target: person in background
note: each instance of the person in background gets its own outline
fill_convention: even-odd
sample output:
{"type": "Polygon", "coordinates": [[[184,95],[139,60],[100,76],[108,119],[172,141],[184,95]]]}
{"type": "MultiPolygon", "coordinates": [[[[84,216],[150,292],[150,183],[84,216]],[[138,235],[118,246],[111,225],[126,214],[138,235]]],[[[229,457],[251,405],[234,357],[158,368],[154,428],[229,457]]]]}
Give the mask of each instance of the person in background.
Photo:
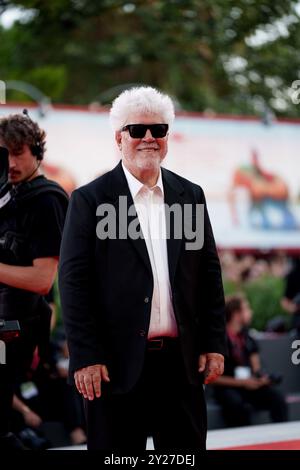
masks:
{"type": "Polygon", "coordinates": [[[259,350],[257,343],[249,333],[248,328],[251,322],[252,316],[252,312],[247,300],[241,293],[227,298],[225,311],[226,313],[226,326],[228,345],[228,356],[226,357],[224,375],[216,380],[214,384],[216,397],[223,407],[224,418],[229,426],[242,426],[252,424],[253,410],[258,409],[264,409],[269,410],[272,422],[282,422],[287,420],[287,407],[281,392],[274,387],[274,378],[263,371],[260,359],[259,350]]]}
{"type": "MultiPolygon", "coordinates": [[[[81,398],[77,391],[67,383],[68,367],[69,360],[67,344],[63,330],[61,328],[56,330],[51,339],[51,355],[50,360],[47,364],[39,362],[35,360],[19,385],[16,389],[13,401],[14,414],[13,415],[13,423],[14,431],[29,448],[33,445],[41,445],[45,446],[45,438],[42,443],[43,431],[47,422],[60,422],[64,428],[67,440],[68,436],[70,445],[78,445],[86,443],[85,424],[84,420],[83,405],[81,398]]],[[[48,442],[46,447],[50,447],[59,444],[48,442]]]]}
{"type": "Polygon", "coordinates": [[[11,115],[0,119],[0,134],[1,158],[8,162],[7,186],[9,191],[5,200],[2,199],[0,211],[1,222],[0,227],[0,318],[6,320],[18,320],[20,325],[20,337],[6,345],[6,363],[0,366],[0,448],[19,447],[19,443],[10,430],[10,419],[15,383],[19,381],[30,367],[35,349],[38,345],[40,357],[46,356],[49,342],[50,321],[51,311],[44,297],[49,292],[56,276],[61,238],[69,197],[59,185],[45,178],[40,171],[40,166],[44,157],[46,142],[46,133],[26,113],[11,115]]]}
{"type": "Polygon", "coordinates": [[[300,337],[300,258],[293,258],[291,262],[291,266],[288,272],[285,277],[285,286],[284,295],[281,301],[282,306],[291,316],[291,329],[295,330],[298,337],[300,337]]]}

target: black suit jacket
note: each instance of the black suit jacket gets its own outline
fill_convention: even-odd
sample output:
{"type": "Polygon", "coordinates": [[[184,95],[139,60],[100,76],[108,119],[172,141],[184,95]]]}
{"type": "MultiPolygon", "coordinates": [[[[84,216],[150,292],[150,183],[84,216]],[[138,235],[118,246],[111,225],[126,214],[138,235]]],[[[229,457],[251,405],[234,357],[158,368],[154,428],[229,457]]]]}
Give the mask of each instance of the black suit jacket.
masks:
{"type": "MultiPolygon", "coordinates": [[[[102,204],[113,204],[116,212],[116,228],[119,223],[119,196],[126,196],[129,206],[134,205],[121,162],[113,170],[73,192],[68,210],[61,249],[59,275],[61,301],[70,354],[70,373],[72,377],[75,370],[94,364],[106,364],[110,374],[112,390],[117,393],[123,393],[130,390],[139,378],[142,369],[150,319],[153,277],[145,241],[141,238],[135,239],[98,239],[96,229],[101,217],[96,215],[97,207],[102,204]]],[[[204,246],[198,250],[186,250],[185,239],[176,239],[171,230],[167,244],[169,271],[173,305],[178,327],[187,374],[191,383],[199,382],[197,363],[199,354],[206,352],[225,353],[224,298],[220,267],[203,191],[200,187],[166,169],[162,169],[165,203],[170,206],[174,204],[204,204],[204,246]]],[[[135,216],[130,216],[127,221],[129,225],[135,216]]]]}

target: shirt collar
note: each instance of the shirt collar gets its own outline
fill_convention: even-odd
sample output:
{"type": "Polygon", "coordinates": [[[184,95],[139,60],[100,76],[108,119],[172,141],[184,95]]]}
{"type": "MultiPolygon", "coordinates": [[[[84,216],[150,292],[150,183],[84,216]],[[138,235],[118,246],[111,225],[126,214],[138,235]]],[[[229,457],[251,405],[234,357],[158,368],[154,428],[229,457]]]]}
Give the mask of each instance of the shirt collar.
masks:
{"type": "MultiPolygon", "coordinates": [[[[136,197],[140,191],[145,185],[142,183],[134,176],[129,172],[122,161],[122,167],[124,171],[127,182],[133,199],[134,201],[136,197]]],[[[158,179],[156,185],[153,187],[159,187],[159,188],[161,192],[164,196],[164,192],[162,178],[162,173],[160,168],[158,179]]],[[[151,189],[153,188],[148,188],[151,189]]]]}

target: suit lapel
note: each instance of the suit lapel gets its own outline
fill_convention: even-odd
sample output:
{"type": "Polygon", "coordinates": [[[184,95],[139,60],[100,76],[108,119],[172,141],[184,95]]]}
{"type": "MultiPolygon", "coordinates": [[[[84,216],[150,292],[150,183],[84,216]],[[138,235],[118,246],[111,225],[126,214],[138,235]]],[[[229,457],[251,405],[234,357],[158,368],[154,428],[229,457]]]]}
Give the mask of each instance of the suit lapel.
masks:
{"type": "Polygon", "coordinates": [[[134,239],[128,235],[128,227],[138,217],[134,207],[133,199],[120,161],[120,163],[112,170],[111,175],[110,188],[109,186],[108,192],[116,211],[116,221],[117,231],[119,226],[123,232],[131,242],[141,258],[143,262],[151,274],[152,276],[152,271],[149,257],[145,241],[142,237],[134,239]],[[120,204],[120,196],[124,196],[122,201],[120,204]],[[131,207],[130,216],[128,213],[130,206],[131,207]],[[119,214],[121,210],[123,214],[119,214]],[[127,211],[125,215],[123,211],[127,211]]]}
{"type": "MultiPolygon", "coordinates": [[[[110,185],[107,190],[107,193],[111,199],[116,211],[116,220],[117,228],[123,224],[124,219],[123,231],[128,237],[152,276],[152,270],[146,244],[144,239],[140,237],[135,240],[128,236],[128,226],[138,217],[135,210],[133,215],[128,215],[128,210],[131,205],[134,209],[134,204],[124,172],[120,161],[118,165],[111,171],[110,185]],[[120,206],[120,196],[125,196],[125,203],[120,206]],[[124,214],[120,214],[120,210],[126,210],[126,218],[124,218],[124,214]]],[[[172,173],[162,167],[162,176],[164,188],[164,202],[169,208],[175,204],[179,204],[183,215],[184,201],[183,195],[184,189],[172,173]]],[[[167,223],[167,244],[168,262],[170,281],[172,286],[174,279],[182,241],[182,235],[179,239],[174,237],[174,226],[167,223]]]]}
{"type": "MultiPolygon", "coordinates": [[[[167,206],[166,210],[175,204],[180,205],[182,213],[183,215],[184,201],[183,195],[184,189],[182,186],[174,176],[171,172],[162,168],[162,174],[164,189],[164,198],[166,206],[167,206]]],[[[166,225],[167,231],[167,244],[168,260],[169,274],[171,286],[173,286],[174,279],[181,246],[182,242],[183,226],[181,232],[181,238],[174,238],[174,230],[173,217],[170,217],[171,223],[172,224],[168,224],[168,217],[166,225]]],[[[183,224],[183,217],[181,220],[183,224]]]]}

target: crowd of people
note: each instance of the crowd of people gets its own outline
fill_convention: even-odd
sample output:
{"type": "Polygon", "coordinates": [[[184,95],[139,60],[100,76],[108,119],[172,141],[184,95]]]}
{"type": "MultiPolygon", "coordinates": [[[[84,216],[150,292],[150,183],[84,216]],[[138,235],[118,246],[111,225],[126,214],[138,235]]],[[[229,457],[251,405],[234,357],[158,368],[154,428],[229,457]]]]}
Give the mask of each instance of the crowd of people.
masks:
{"type": "Polygon", "coordinates": [[[291,268],[291,260],[284,252],[272,253],[266,253],[264,254],[258,251],[254,254],[238,254],[233,250],[225,250],[220,253],[220,260],[221,262],[223,275],[225,279],[241,285],[245,282],[263,278],[263,276],[268,275],[284,279],[291,268]]]}

